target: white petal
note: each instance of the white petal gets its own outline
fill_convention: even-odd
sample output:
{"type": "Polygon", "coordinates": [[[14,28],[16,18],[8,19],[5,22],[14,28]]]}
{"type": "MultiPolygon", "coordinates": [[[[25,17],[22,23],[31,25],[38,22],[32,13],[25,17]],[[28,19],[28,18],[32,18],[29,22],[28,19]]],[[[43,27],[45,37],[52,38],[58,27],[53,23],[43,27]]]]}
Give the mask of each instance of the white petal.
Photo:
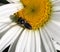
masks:
{"type": "Polygon", "coordinates": [[[16,25],[15,23],[9,23],[11,24],[6,24],[4,27],[4,24],[1,28],[0,26],[0,33],[1,33],[7,30],[8,29],[9,29],[16,25]]]}
{"type": "Polygon", "coordinates": [[[4,25],[4,23],[0,26],[0,30],[4,28],[10,24],[6,24],[6,22],[4,25]]]}
{"type": "Polygon", "coordinates": [[[36,43],[36,52],[41,52],[41,43],[40,34],[38,30],[35,31],[36,43]]]}
{"type": "Polygon", "coordinates": [[[54,6],[53,8],[53,12],[60,11],[60,6],[54,6]]]}
{"type": "Polygon", "coordinates": [[[60,22],[60,12],[54,12],[51,17],[53,19],[50,19],[58,22],[60,22]]]}
{"type": "Polygon", "coordinates": [[[25,30],[24,31],[21,35],[21,36],[18,41],[15,52],[24,52],[25,47],[28,39],[28,32],[29,31],[25,30]]]}
{"type": "Polygon", "coordinates": [[[46,31],[43,29],[41,31],[40,29],[42,41],[45,47],[46,52],[57,52],[54,47],[53,43],[46,31]]]}
{"type": "Polygon", "coordinates": [[[4,27],[8,25],[9,24],[1,23],[0,24],[0,30],[4,28],[4,27]]]}
{"type": "Polygon", "coordinates": [[[54,44],[56,49],[59,50],[60,50],[60,44],[54,41],[53,42],[54,44]]]}
{"type": "Polygon", "coordinates": [[[11,28],[15,25],[9,24],[2,24],[4,25],[0,26],[0,38],[11,28]]]}
{"type": "Polygon", "coordinates": [[[30,52],[35,52],[36,50],[36,45],[35,34],[33,30],[31,33],[32,37],[31,35],[31,48],[30,52]]]}
{"type": "Polygon", "coordinates": [[[51,0],[54,4],[58,2],[60,2],[60,0],[51,0]]]}
{"type": "Polygon", "coordinates": [[[14,42],[11,44],[9,49],[8,52],[15,52],[15,50],[18,40],[20,37],[22,32],[23,33],[24,29],[23,30],[21,29],[17,32],[16,36],[14,37],[14,42]],[[22,31],[21,30],[22,30],[22,31]]]}
{"type": "Polygon", "coordinates": [[[54,8],[55,5],[56,6],[60,6],[60,0],[52,3],[54,8]]]}
{"type": "Polygon", "coordinates": [[[16,26],[12,28],[3,36],[0,41],[0,51],[1,51],[6,48],[8,45],[10,45],[11,43],[14,42],[15,38],[16,38],[16,35],[18,36],[19,34],[17,32],[18,32],[19,29],[21,28],[19,26],[16,26]],[[17,33],[17,34],[16,34],[17,33]]]}
{"type": "Polygon", "coordinates": [[[11,15],[12,15],[19,10],[20,10],[24,7],[22,7],[22,4],[17,3],[19,4],[15,3],[17,4],[8,4],[0,6],[0,22],[10,22],[11,21],[10,16],[11,15]]]}
{"type": "Polygon", "coordinates": [[[6,0],[11,3],[15,3],[20,2],[20,0],[6,0]]]}
{"type": "Polygon", "coordinates": [[[52,40],[56,50],[60,50],[60,43],[56,41],[54,37],[55,37],[53,33],[52,35],[52,31],[51,33],[47,28],[45,28],[48,33],[48,34],[51,38],[52,40]],[[58,43],[58,44],[57,45],[57,43],[58,43]]]}
{"type": "MultiPolygon", "coordinates": [[[[49,24],[48,25],[46,28],[47,29],[49,30],[47,30],[49,34],[51,37],[52,39],[53,37],[53,41],[54,40],[59,43],[60,43],[60,25],[59,27],[56,23],[52,22],[49,24]]],[[[57,48],[57,47],[56,46],[56,48],[57,48]]]]}
{"type": "Polygon", "coordinates": [[[26,45],[24,52],[32,52],[30,51],[31,49],[31,40],[32,36],[31,38],[32,34],[31,33],[33,32],[29,31],[29,34],[27,35],[29,35],[26,45]]]}
{"type": "Polygon", "coordinates": [[[40,48],[41,50],[40,46],[41,47],[40,41],[39,32],[37,30],[36,32],[31,30],[30,32],[29,30],[29,35],[26,46],[24,52],[41,52],[40,48]]]}
{"type": "Polygon", "coordinates": [[[3,24],[4,26],[4,23],[0,23],[0,28],[3,24]]]}

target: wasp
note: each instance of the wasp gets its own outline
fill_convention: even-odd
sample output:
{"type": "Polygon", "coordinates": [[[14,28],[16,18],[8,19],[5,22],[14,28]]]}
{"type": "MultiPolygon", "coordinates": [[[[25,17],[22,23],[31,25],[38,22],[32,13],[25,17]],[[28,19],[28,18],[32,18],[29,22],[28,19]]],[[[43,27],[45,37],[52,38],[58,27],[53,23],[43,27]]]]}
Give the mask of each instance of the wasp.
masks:
{"type": "Polygon", "coordinates": [[[24,27],[28,29],[32,29],[32,27],[26,20],[21,17],[19,17],[18,21],[19,25],[20,23],[22,27],[24,27]]]}

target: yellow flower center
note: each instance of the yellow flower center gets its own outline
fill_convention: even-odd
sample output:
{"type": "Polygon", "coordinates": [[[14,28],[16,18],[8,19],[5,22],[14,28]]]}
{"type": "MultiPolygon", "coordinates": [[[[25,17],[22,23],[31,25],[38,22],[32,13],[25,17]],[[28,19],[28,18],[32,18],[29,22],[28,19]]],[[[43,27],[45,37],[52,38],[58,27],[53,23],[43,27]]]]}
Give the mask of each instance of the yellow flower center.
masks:
{"type": "Polygon", "coordinates": [[[21,17],[27,21],[32,27],[33,30],[43,27],[46,23],[47,22],[49,21],[51,17],[50,18],[52,9],[52,5],[50,1],[51,0],[21,0],[22,3],[24,7],[21,11],[20,9],[17,13],[14,14],[17,15],[19,17],[21,17]]]}

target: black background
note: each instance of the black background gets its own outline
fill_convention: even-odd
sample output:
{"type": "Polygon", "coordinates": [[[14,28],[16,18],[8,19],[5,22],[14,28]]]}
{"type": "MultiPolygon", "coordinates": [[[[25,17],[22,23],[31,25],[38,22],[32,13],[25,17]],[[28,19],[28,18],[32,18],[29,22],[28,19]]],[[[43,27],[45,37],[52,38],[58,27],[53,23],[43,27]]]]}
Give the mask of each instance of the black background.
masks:
{"type": "MultiPolygon", "coordinates": [[[[5,0],[0,0],[0,3],[6,4],[10,3],[5,0]]],[[[10,45],[4,50],[3,51],[3,52],[7,52],[10,46],[10,45]]],[[[58,49],[57,52],[60,52],[58,49]]]]}
{"type": "Polygon", "coordinates": [[[10,3],[5,0],[0,0],[0,4],[1,3],[7,4],[10,3]]]}

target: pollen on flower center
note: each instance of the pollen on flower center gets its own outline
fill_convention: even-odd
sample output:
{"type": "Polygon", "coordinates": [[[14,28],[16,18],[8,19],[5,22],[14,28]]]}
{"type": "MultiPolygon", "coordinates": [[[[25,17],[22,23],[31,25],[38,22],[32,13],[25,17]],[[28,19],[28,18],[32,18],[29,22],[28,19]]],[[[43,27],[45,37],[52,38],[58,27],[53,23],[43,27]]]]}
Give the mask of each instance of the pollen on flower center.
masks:
{"type": "Polygon", "coordinates": [[[46,23],[47,22],[49,21],[51,17],[50,17],[52,10],[52,5],[50,1],[51,0],[21,0],[22,3],[24,7],[21,11],[20,9],[17,13],[14,14],[17,15],[19,17],[21,17],[27,21],[32,27],[33,30],[36,29],[43,27],[46,23]]]}

